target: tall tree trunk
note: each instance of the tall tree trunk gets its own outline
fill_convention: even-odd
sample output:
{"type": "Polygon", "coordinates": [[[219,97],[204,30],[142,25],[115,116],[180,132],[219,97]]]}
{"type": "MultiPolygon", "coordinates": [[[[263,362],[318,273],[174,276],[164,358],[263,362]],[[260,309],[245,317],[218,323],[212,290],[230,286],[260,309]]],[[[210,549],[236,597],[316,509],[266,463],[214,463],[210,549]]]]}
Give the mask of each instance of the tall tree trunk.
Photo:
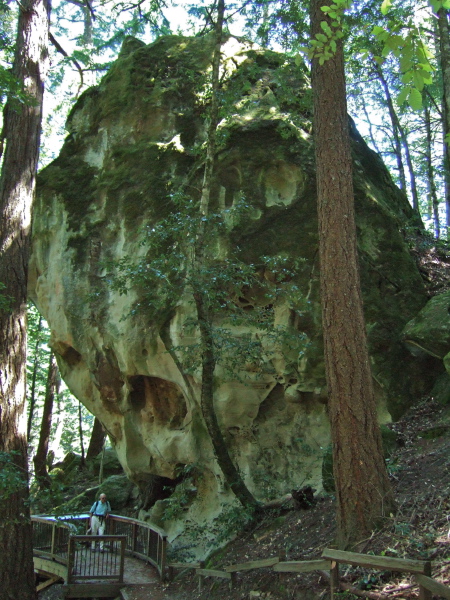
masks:
{"type": "Polygon", "coordinates": [[[428,193],[428,206],[429,218],[433,218],[434,228],[434,233],[437,240],[440,236],[439,203],[439,200],[437,194],[437,188],[434,174],[434,170],[432,160],[433,139],[431,125],[431,116],[427,98],[425,95],[424,110],[424,116],[426,135],[426,149],[425,156],[427,179],[426,181],[428,193]]]}
{"type": "Polygon", "coordinates": [[[94,423],[86,456],[86,461],[92,460],[99,455],[103,448],[106,436],[106,433],[100,420],[96,416],[94,422],[94,423]]]}
{"type": "Polygon", "coordinates": [[[205,261],[205,240],[211,188],[216,148],[216,134],[219,110],[219,100],[218,95],[223,27],[225,8],[224,0],[218,0],[217,19],[215,28],[216,42],[213,58],[212,71],[212,92],[207,143],[207,150],[200,206],[201,217],[199,224],[194,252],[194,269],[197,279],[194,283],[194,297],[199,324],[202,349],[202,375],[201,404],[202,412],[212,443],[217,460],[227,483],[243,506],[255,508],[259,505],[246,486],[239,472],[231,459],[225,439],[218,423],[214,405],[214,381],[215,359],[212,319],[209,309],[209,303],[207,295],[201,282],[205,261]]]}
{"type": "Polygon", "coordinates": [[[448,237],[450,225],[450,37],[448,17],[448,10],[441,8],[438,12],[439,46],[439,61],[442,78],[443,92],[443,99],[442,103],[443,111],[442,123],[443,129],[444,171],[445,183],[446,228],[448,237]]]}
{"type": "MultiPolygon", "coordinates": [[[[321,66],[317,57],[312,59],[312,77],[318,205],[320,274],[324,348],[333,454],[337,504],[337,543],[340,548],[349,547],[369,534],[381,519],[393,509],[393,497],[384,461],[368,352],[359,277],[352,177],[352,165],[344,69],[343,45],[339,42],[335,54],[321,66]]],[[[328,0],[311,0],[312,37],[323,30],[319,24],[327,18],[320,8],[329,4],[328,0]]]]}
{"type": "Polygon", "coordinates": [[[29,445],[31,442],[31,432],[36,401],[36,387],[37,375],[39,364],[39,353],[38,353],[40,342],[41,344],[41,338],[40,334],[42,329],[42,324],[43,320],[41,315],[38,322],[37,333],[35,346],[34,350],[33,367],[30,395],[28,402],[28,413],[27,436],[27,440],[29,445]]]}
{"type": "Polygon", "coordinates": [[[9,101],[5,112],[2,138],[7,141],[0,181],[0,281],[6,285],[5,294],[10,300],[10,309],[0,311],[0,457],[9,457],[24,480],[24,484],[13,490],[2,489],[0,501],[0,600],[29,600],[35,598],[32,535],[29,506],[25,401],[26,395],[26,321],[27,275],[31,213],[39,151],[44,86],[43,79],[46,74],[49,14],[50,7],[47,0],[23,0],[18,7],[19,17],[13,73],[28,95],[29,101],[21,104],[9,101]]]}
{"type": "Polygon", "coordinates": [[[35,476],[41,486],[50,487],[50,480],[47,468],[47,457],[49,446],[52,418],[54,400],[57,387],[58,377],[58,371],[54,355],[52,352],[49,358],[49,365],[47,377],[45,398],[38,447],[34,458],[35,476]]]}

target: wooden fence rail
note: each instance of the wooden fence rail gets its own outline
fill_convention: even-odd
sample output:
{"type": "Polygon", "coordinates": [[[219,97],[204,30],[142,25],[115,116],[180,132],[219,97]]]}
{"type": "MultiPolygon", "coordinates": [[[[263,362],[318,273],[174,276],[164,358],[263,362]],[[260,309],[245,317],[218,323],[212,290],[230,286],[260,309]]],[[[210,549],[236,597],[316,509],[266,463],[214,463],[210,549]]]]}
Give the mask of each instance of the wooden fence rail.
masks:
{"type": "MultiPolygon", "coordinates": [[[[330,570],[331,574],[330,584],[331,588],[331,599],[333,599],[334,595],[339,589],[339,564],[341,563],[364,567],[397,572],[404,572],[416,575],[424,575],[431,579],[431,562],[382,556],[375,556],[330,549],[325,549],[322,554],[322,557],[331,561],[331,566],[330,570]]],[[[419,600],[432,600],[432,596],[431,592],[424,584],[419,582],[419,600]]]]}
{"type": "Polygon", "coordinates": [[[322,558],[308,561],[282,561],[282,557],[273,557],[226,566],[221,569],[206,569],[194,563],[190,564],[176,563],[169,564],[169,574],[173,577],[174,568],[179,569],[195,568],[196,572],[199,577],[199,587],[203,577],[216,577],[229,580],[231,585],[235,582],[234,575],[238,572],[261,568],[271,568],[274,572],[297,573],[305,573],[315,571],[330,571],[330,580],[331,600],[339,590],[339,564],[343,563],[368,568],[379,569],[385,571],[411,573],[415,578],[419,587],[419,600],[432,600],[432,594],[450,600],[450,587],[443,584],[431,578],[431,562],[427,561],[361,554],[330,549],[325,549],[322,554],[322,558]]]}

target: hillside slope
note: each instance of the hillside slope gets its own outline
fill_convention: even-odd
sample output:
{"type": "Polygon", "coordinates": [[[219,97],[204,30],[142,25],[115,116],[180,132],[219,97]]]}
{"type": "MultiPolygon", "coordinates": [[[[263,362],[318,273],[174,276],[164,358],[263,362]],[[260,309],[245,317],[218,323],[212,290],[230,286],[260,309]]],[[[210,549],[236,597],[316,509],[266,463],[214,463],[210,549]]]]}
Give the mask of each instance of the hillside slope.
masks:
{"type": "MultiPolygon", "coordinates": [[[[398,434],[398,447],[389,460],[389,468],[398,504],[397,514],[386,518],[384,527],[369,539],[361,541],[356,551],[390,556],[432,560],[434,577],[444,583],[450,584],[450,539],[446,536],[449,528],[450,501],[450,409],[439,405],[430,398],[419,403],[392,427],[398,434]]],[[[332,546],[335,529],[334,500],[333,496],[322,496],[311,510],[275,512],[246,530],[224,550],[211,558],[206,567],[221,570],[224,566],[284,554],[287,560],[309,560],[320,557],[324,548],[332,546]]],[[[278,600],[328,598],[329,592],[328,581],[319,572],[298,575],[272,572],[268,568],[238,573],[235,586],[230,591],[228,583],[218,579],[207,579],[199,592],[197,577],[190,571],[180,572],[174,581],[164,587],[158,600],[193,600],[204,598],[211,600],[240,600],[251,598],[278,600]]],[[[407,577],[348,567],[343,573],[343,579],[369,597],[418,598],[418,589],[407,577]]]]}

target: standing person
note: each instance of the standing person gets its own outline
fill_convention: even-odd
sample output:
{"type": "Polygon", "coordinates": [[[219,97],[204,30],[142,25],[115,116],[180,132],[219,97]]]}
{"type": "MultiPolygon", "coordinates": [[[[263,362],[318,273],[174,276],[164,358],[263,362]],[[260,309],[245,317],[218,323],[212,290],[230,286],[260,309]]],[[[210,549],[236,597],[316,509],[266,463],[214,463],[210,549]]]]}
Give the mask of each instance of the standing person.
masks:
{"type": "MultiPolygon", "coordinates": [[[[90,516],[90,522],[91,532],[93,536],[99,535],[103,536],[105,532],[106,522],[111,510],[110,504],[107,500],[106,496],[103,492],[99,497],[98,501],[94,502],[89,512],[90,516]]],[[[96,551],[96,543],[94,540],[91,545],[91,550],[96,551]]],[[[100,543],[100,552],[104,551],[104,545],[102,540],[100,543]]]]}

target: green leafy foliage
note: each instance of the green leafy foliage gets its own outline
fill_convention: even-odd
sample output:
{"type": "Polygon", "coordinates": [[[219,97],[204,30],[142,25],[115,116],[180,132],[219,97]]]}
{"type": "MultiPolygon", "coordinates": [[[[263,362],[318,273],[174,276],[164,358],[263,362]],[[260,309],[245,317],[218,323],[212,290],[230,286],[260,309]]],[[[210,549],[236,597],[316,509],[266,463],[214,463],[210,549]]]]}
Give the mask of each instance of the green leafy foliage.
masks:
{"type": "Polygon", "coordinates": [[[335,0],[335,2],[328,6],[322,6],[321,9],[329,19],[320,23],[322,33],[316,33],[314,38],[310,40],[309,47],[303,50],[307,55],[309,59],[317,58],[321,66],[334,55],[336,51],[338,41],[344,38],[346,29],[344,19],[345,12],[351,7],[352,0],[335,0]]]}
{"type": "MultiPolygon", "coordinates": [[[[420,110],[422,106],[422,92],[425,86],[432,83],[433,72],[435,68],[432,62],[434,57],[429,48],[424,42],[420,32],[413,22],[409,22],[407,26],[396,20],[389,20],[386,27],[377,25],[372,29],[372,33],[378,42],[382,43],[381,57],[375,58],[381,63],[391,53],[399,60],[399,64],[402,75],[401,79],[403,84],[402,88],[396,100],[400,107],[404,102],[414,110],[420,110]]],[[[387,14],[387,10],[383,14],[387,14]]]]}

